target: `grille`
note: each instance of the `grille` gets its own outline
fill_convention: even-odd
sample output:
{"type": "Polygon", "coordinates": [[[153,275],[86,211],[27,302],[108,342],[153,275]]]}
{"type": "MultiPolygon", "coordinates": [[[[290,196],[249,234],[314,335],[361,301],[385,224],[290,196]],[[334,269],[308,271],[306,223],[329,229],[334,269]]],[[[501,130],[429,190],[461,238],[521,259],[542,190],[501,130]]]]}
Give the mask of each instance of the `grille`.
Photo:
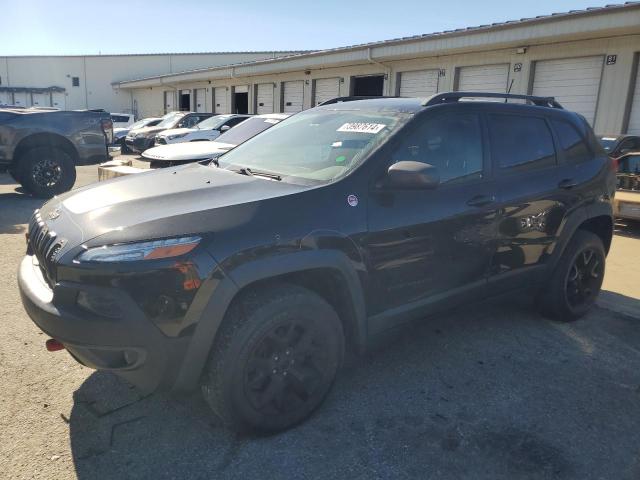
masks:
{"type": "Polygon", "coordinates": [[[29,224],[28,237],[28,253],[35,255],[38,261],[40,269],[49,286],[53,288],[56,280],[55,263],[55,256],[62,247],[62,243],[57,239],[57,235],[54,231],[50,230],[46,224],[42,219],[38,209],[32,217],[29,224]]]}

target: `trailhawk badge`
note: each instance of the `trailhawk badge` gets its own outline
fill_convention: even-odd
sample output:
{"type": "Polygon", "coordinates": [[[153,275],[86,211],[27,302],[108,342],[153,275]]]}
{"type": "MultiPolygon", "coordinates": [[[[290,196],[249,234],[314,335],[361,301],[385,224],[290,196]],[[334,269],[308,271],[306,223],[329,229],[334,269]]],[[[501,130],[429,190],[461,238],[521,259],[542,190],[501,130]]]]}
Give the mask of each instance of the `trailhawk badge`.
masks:
{"type": "Polygon", "coordinates": [[[61,214],[61,210],[60,207],[58,207],[48,213],[48,218],[49,220],[53,220],[57,219],[60,215],[61,214]]]}
{"type": "Polygon", "coordinates": [[[352,207],[354,207],[358,205],[358,198],[356,195],[352,194],[347,197],[347,203],[352,207]]]}

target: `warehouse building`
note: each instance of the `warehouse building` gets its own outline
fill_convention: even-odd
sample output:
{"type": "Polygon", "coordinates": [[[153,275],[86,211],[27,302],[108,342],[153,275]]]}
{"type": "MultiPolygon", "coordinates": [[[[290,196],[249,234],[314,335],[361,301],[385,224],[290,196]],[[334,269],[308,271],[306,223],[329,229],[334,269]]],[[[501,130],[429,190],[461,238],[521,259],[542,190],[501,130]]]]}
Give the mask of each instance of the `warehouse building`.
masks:
{"type": "Polygon", "coordinates": [[[218,53],[125,55],[49,56],[10,56],[0,57],[0,105],[5,104],[24,106],[53,107],[63,109],[101,108],[114,112],[131,113],[133,104],[130,92],[111,87],[112,83],[131,78],[174,73],[204,66],[217,66],[272,58],[297,52],[220,52],[218,53]]]}
{"type": "Polygon", "coordinates": [[[236,112],[240,113],[297,112],[336,96],[357,95],[390,95],[426,97],[437,92],[453,90],[500,92],[555,96],[566,108],[579,112],[600,132],[640,132],[640,79],[638,69],[640,46],[640,1],[525,19],[495,24],[320,51],[290,55],[279,58],[188,70],[178,73],[149,76],[113,83],[114,91],[131,92],[131,107],[141,116],[153,116],[185,106],[187,101],[193,110],[221,113],[236,112]]]}

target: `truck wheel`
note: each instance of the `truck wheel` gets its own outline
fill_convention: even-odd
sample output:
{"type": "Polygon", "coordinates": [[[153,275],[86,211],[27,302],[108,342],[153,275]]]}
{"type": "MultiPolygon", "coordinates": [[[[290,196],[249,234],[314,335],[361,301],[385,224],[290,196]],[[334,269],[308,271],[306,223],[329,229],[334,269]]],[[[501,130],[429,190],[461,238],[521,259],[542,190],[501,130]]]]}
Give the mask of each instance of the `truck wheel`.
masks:
{"type": "Polygon", "coordinates": [[[126,142],[124,138],[123,138],[120,143],[121,147],[121,154],[128,154],[132,153],[132,152],[126,144],[126,142]]]}
{"type": "Polygon", "coordinates": [[[297,286],[282,284],[245,295],[231,306],[217,335],[202,381],[202,391],[206,401],[227,427],[240,431],[250,430],[277,431],[286,429],[305,419],[320,405],[331,388],[344,353],[344,336],[341,322],[335,310],[317,294],[297,286]]]}
{"type": "Polygon", "coordinates": [[[20,165],[20,177],[22,186],[33,195],[44,198],[50,198],[71,189],[75,183],[76,177],[75,165],[70,155],[62,149],[55,147],[36,147],[29,150],[19,159],[20,165]]]}
{"type": "Polygon", "coordinates": [[[605,251],[601,239],[593,233],[583,230],[577,230],[566,248],[540,299],[543,314],[558,320],[566,322],[575,320],[585,315],[594,303],[601,288],[605,271],[605,251]]]}

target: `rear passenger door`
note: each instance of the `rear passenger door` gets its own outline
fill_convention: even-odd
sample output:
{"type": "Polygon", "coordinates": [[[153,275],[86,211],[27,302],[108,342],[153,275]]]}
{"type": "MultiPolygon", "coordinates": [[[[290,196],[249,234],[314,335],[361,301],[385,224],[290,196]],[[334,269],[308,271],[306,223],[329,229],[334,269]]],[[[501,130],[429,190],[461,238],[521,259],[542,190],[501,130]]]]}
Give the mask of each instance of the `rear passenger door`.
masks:
{"type": "Polygon", "coordinates": [[[505,281],[507,287],[516,287],[529,281],[535,273],[540,273],[547,257],[551,253],[566,215],[578,200],[579,191],[574,188],[577,181],[573,172],[574,168],[565,162],[560,163],[562,156],[557,150],[551,123],[545,116],[504,113],[487,113],[491,155],[500,210],[496,252],[492,259],[490,281],[505,281]]]}

